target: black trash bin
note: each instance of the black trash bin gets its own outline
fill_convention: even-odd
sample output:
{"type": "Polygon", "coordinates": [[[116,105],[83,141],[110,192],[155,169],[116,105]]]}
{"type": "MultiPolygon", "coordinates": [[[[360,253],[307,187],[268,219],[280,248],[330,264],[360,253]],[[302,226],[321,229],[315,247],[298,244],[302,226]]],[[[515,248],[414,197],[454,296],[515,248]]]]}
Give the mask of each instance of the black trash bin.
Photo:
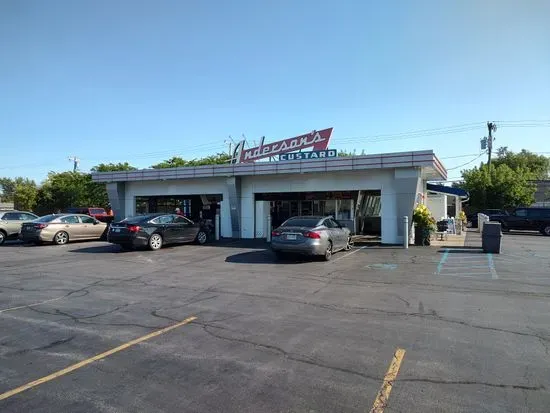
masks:
{"type": "Polygon", "coordinates": [[[501,250],[501,243],[502,237],[501,224],[498,222],[485,222],[483,226],[482,239],[482,248],[485,253],[494,253],[499,254],[501,250]]]}

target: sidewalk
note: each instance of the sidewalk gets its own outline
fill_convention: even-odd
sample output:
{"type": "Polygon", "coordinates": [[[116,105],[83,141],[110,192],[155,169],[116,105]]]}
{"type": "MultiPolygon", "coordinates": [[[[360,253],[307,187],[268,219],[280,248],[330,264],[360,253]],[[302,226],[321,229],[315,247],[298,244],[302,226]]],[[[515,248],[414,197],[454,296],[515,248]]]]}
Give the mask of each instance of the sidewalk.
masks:
{"type": "Polygon", "coordinates": [[[456,247],[477,248],[481,248],[482,245],[481,240],[481,234],[474,229],[468,229],[460,235],[449,234],[446,238],[444,236],[443,240],[439,239],[431,239],[431,246],[436,247],[456,247]]]}

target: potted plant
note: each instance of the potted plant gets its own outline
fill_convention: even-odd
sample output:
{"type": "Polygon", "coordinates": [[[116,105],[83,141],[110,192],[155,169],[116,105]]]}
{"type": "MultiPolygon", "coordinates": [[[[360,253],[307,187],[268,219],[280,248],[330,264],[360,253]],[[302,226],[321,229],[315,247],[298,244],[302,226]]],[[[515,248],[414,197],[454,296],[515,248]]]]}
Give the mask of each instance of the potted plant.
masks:
{"type": "Polygon", "coordinates": [[[467,227],[467,217],[464,211],[461,210],[458,215],[457,220],[457,233],[460,235],[464,229],[465,228],[467,227]]]}
{"type": "Polygon", "coordinates": [[[436,220],[432,216],[430,211],[426,205],[420,204],[413,210],[413,222],[415,225],[415,245],[420,246],[426,246],[431,244],[430,239],[431,233],[435,231],[436,225],[436,220]]]}

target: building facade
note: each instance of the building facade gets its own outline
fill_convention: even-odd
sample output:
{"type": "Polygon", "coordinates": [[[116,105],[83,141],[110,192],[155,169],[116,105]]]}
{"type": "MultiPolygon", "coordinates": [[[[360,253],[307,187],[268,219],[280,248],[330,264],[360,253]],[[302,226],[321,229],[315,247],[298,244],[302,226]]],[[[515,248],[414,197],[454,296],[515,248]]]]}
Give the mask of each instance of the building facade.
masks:
{"type": "Polygon", "coordinates": [[[228,238],[266,238],[269,231],[268,222],[276,224],[293,215],[332,215],[350,228],[355,233],[379,233],[382,243],[391,244],[401,243],[403,238],[403,217],[408,216],[411,223],[413,207],[425,197],[427,181],[438,181],[447,179],[446,171],[432,150],[360,156],[271,162],[262,162],[120,172],[93,173],[93,181],[106,183],[110,202],[116,216],[121,218],[145,213],[160,212],[171,212],[177,207],[192,219],[213,219],[217,212],[220,216],[220,236],[228,238]]]}

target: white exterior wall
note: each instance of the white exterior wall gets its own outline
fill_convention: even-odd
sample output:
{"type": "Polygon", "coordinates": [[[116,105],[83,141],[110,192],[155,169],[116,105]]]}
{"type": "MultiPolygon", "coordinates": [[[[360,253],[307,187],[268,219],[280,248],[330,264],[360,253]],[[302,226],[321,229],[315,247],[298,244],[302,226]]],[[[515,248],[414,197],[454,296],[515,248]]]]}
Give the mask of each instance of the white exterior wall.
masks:
{"type": "Polygon", "coordinates": [[[270,201],[255,201],[255,238],[266,238],[268,231],[271,231],[271,228],[267,228],[268,224],[268,216],[270,212],[270,201]]]}
{"type": "Polygon", "coordinates": [[[428,194],[427,196],[426,205],[431,212],[433,217],[437,220],[447,217],[447,195],[443,194],[428,194]]]}
{"type": "MultiPolygon", "coordinates": [[[[373,170],[332,172],[328,173],[241,176],[240,199],[240,234],[242,238],[257,238],[259,233],[266,233],[267,214],[269,213],[269,202],[254,202],[255,193],[274,193],[330,191],[381,190],[381,208],[382,244],[398,244],[402,242],[402,214],[412,214],[417,189],[426,186],[420,178],[420,168],[403,168],[395,169],[389,168],[373,170]]],[[[169,180],[134,181],[126,182],[124,192],[124,211],[126,216],[135,215],[135,196],[201,195],[206,194],[220,194],[224,197],[221,206],[221,221],[220,236],[229,238],[233,237],[227,180],[224,176],[214,178],[201,178],[169,180]]]]}
{"type": "Polygon", "coordinates": [[[125,189],[125,216],[130,216],[135,215],[135,196],[142,196],[198,195],[211,194],[222,194],[223,200],[220,204],[220,213],[221,217],[220,234],[223,237],[232,237],[232,233],[227,185],[225,178],[201,178],[197,179],[174,180],[160,181],[147,181],[127,182],[125,189]]]}
{"type": "MultiPolygon", "coordinates": [[[[380,190],[382,201],[382,243],[395,244],[400,242],[397,227],[398,223],[397,206],[400,195],[393,186],[400,179],[395,179],[394,170],[390,168],[373,171],[336,172],[320,174],[301,174],[254,176],[243,177],[241,185],[241,238],[254,238],[254,226],[255,206],[254,193],[333,191],[373,190],[380,190]]],[[[410,173],[416,175],[417,171],[412,167],[410,173]]],[[[414,193],[416,185],[410,190],[414,193]]]]}

